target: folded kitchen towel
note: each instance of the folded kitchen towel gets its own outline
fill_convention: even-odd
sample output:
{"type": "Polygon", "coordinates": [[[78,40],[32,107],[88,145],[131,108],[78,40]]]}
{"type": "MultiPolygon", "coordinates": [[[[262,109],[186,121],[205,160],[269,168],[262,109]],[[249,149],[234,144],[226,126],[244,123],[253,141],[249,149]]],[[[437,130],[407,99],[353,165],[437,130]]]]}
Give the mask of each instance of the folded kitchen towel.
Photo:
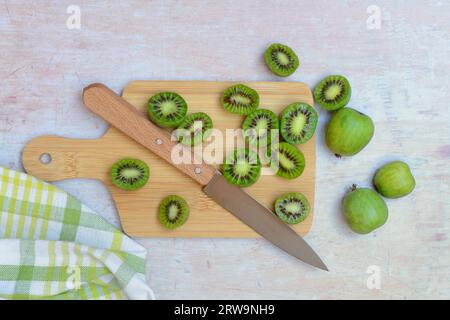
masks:
{"type": "Polygon", "coordinates": [[[31,176],[18,172],[0,166],[0,298],[7,299],[153,299],[153,293],[145,281],[145,264],[146,250],[121,232],[70,195],[50,184],[38,180],[31,176]]]}

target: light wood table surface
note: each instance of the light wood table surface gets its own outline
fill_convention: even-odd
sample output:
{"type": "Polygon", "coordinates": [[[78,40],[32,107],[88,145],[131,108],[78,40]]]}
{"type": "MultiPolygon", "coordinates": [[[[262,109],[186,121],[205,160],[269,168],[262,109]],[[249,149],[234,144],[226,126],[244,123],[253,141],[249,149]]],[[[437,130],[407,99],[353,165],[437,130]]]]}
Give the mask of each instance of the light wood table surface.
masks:
{"type": "MultiPolygon", "coordinates": [[[[278,81],[265,66],[262,56],[265,49],[272,41],[289,44],[299,55],[301,66],[288,81],[302,81],[313,87],[326,74],[345,74],[352,84],[353,94],[350,106],[370,115],[376,124],[375,137],[366,149],[352,158],[336,159],[324,144],[324,127],[330,115],[321,110],[317,140],[317,179],[314,223],[307,239],[329,265],[330,273],[315,270],[287,256],[263,240],[191,239],[139,239],[149,251],[147,269],[149,282],[158,298],[225,299],[309,299],[378,298],[389,299],[450,298],[450,76],[450,4],[446,1],[233,1],[110,1],[106,4],[90,1],[22,1],[0,0],[0,165],[21,170],[20,155],[24,144],[32,138],[43,134],[56,134],[74,138],[97,138],[106,131],[106,124],[82,106],[81,89],[91,82],[104,82],[118,92],[130,81],[138,79],[157,80],[278,81]],[[409,162],[417,181],[415,192],[406,198],[388,201],[390,217],[386,225],[372,234],[364,236],[353,234],[342,219],[340,201],[351,183],[367,187],[377,167],[393,158],[409,162]],[[67,29],[68,12],[79,7],[81,16],[80,29],[67,29]],[[380,8],[380,29],[370,16],[376,12],[380,8]],[[379,289],[369,285],[379,273],[379,289]]],[[[55,183],[73,194],[117,226],[118,218],[111,198],[102,183],[86,180],[74,180],[55,183]]]]}

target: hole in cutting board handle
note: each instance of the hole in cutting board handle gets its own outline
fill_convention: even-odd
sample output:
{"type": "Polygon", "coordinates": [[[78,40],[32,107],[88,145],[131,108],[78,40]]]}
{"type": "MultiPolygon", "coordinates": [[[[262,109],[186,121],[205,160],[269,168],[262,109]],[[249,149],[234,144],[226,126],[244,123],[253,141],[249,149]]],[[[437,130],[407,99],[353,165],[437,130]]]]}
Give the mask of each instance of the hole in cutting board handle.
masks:
{"type": "Polygon", "coordinates": [[[52,158],[50,154],[48,153],[45,153],[41,154],[39,158],[40,162],[44,165],[48,165],[52,162],[52,158]]]}

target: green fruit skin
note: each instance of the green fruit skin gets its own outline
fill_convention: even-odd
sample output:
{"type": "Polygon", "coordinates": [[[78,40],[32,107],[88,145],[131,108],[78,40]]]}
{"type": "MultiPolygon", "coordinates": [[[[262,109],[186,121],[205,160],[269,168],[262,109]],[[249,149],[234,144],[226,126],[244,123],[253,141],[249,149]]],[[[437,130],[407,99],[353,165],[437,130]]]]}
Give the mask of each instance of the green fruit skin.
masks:
{"type": "Polygon", "coordinates": [[[352,191],[346,195],[343,201],[344,215],[351,229],[355,232],[361,234],[367,234],[380,227],[387,221],[388,215],[388,208],[384,200],[373,190],[366,188],[359,188],[353,191],[352,191]]]}
{"type": "Polygon", "coordinates": [[[356,154],[362,150],[370,141],[374,134],[374,124],[370,117],[355,110],[350,108],[343,108],[334,113],[326,129],[326,142],[329,148],[336,154],[342,156],[351,156],[356,154]]]}
{"type": "Polygon", "coordinates": [[[376,173],[373,180],[375,187],[379,193],[385,197],[390,198],[399,198],[407,195],[412,192],[415,187],[416,183],[414,178],[408,165],[401,161],[393,161],[381,167],[376,173]]]}

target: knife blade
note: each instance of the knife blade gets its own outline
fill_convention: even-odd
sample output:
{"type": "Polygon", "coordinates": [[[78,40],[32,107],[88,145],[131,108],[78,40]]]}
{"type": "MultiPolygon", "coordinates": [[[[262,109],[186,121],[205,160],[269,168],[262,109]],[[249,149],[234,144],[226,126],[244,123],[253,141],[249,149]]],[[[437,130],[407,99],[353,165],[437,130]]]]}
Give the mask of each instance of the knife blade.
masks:
{"type": "MultiPolygon", "coordinates": [[[[318,268],[328,271],[327,267],[321,259],[302,237],[278,218],[275,214],[254,199],[241,188],[229,184],[215,168],[207,164],[188,163],[174,164],[171,158],[171,150],[179,144],[172,139],[169,133],[157,127],[129,103],[103,84],[96,83],[88,86],[83,90],[83,101],[86,107],[115,127],[189,176],[203,186],[203,191],[217,203],[234,215],[266,239],[286,252],[304,262],[318,268]]],[[[189,148],[185,151],[193,153],[189,148]]]]}
{"type": "Polygon", "coordinates": [[[276,246],[302,261],[318,268],[328,271],[328,268],[320,258],[301,236],[279,219],[276,215],[253,198],[242,189],[236,186],[229,184],[221,174],[217,172],[209,183],[202,190],[219,204],[237,217],[243,222],[276,246]]]}

